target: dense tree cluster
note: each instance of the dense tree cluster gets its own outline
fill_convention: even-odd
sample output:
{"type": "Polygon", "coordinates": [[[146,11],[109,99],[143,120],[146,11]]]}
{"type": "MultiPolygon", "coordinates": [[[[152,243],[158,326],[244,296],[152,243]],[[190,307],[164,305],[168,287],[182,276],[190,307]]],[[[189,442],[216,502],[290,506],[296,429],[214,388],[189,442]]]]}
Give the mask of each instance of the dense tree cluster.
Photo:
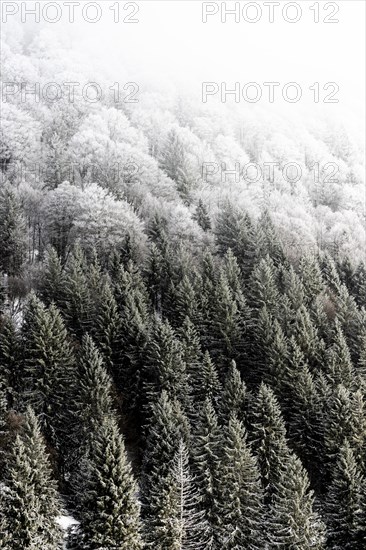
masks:
{"type": "MultiPolygon", "coordinates": [[[[355,207],[351,217],[338,205],[329,188],[313,189],[308,172],[295,189],[277,187],[266,203],[267,181],[246,189],[247,209],[236,186],[213,180],[208,192],[199,175],[202,161],[283,160],[283,148],[269,134],[265,151],[257,138],[265,129],[248,126],[243,134],[213,116],[174,106],[171,113],[125,107],[85,105],[77,95],[74,103],[21,104],[15,96],[5,103],[3,132],[0,136],[0,501],[0,549],[9,550],[113,550],[364,550],[366,539],[366,266],[358,257],[361,222],[355,207]],[[21,158],[43,165],[43,175],[18,175],[21,158]],[[320,244],[311,225],[324,216],[327,234],[320,244]],[[76,520],[66,533],[60,527],[60,517],[69,514],[76,520]],[[308,208],[295,215],[301,202],[308,208]]],[[[4,48],[4,73],[10,78],[15,63],[25,81],[50,79],[52,62],[42,63],[44,52],[37,44],[16,44],[4,48]]],[[[357,163],[349,154],[341,163],[342,177],[358,195],[357,163]],[[348,173],[353,162],[357,166],[352,177],[348,173]]],[[[316,158],[311,137],[301,154],[316,158]]],[[[339,152],[335,136],[326,151],[339,152]]]]}
{"type": "Polygon", "coordinates": [[[30,282],[32,289],[22,300],[21,314],[11,318],[4,288],[0,338],[1,422],[1,485],[0,514],[4,548],[59,548],[63,536],[56,520],[66,508],[78,522],[67,535],[68,548],[185,549],[363,549],[366,542],[365,456],[366,450],[365,372],[366,320],[363,268],[324,254],[303,256],[297,263],[287,257],[266,211],[256,223],[244,212],[241,217],[247,229],[244,249],[238,248],[242,234],[233,229],[232,216],[240,216],[235,207],[226,203],[216,220],[210,220],[213,243],[193,251],[184,241],[172,247],[163,217],[157,218],[148,237],[145,257],[137,262],[134,247],[116,248],[103,257],[80,241],[63,257],[52,247],[37,264],[38,279],[30,282]]]}

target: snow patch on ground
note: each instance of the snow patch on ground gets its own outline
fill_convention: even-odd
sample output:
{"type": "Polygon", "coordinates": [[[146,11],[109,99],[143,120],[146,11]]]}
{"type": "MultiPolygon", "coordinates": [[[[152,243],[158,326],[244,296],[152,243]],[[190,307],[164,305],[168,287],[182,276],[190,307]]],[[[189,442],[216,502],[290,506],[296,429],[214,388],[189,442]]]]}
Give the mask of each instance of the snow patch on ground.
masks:
{"type": "Polygon", "coordinates": [[[71,516],[66,516],[62,515],[64,516],[60,516],[57,518],[57,522],[64,531],[67,531],[68,528],[74,525],[78,525],[80,523],[71,516]]]}

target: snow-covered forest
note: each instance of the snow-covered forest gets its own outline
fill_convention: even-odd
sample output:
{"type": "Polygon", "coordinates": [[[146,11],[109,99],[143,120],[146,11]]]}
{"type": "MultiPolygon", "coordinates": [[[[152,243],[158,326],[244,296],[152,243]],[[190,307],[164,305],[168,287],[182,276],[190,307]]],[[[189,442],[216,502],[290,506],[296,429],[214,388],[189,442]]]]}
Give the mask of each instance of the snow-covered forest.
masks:
{"type": "Polygon", "coordinates": [[[129,67],[114,79],[46,27],[27,34],[20,24],[5,30],[1,47],[2,85],[0,152],[0,548],[10,550],[260,550],[363,550],[366,546],[366,294],[364,143],[357,121],[301,114],[268,116],[268,110],[260,105],[197,101],[191,93],[157,85],[148,75],[143,83],[129,67]]]}

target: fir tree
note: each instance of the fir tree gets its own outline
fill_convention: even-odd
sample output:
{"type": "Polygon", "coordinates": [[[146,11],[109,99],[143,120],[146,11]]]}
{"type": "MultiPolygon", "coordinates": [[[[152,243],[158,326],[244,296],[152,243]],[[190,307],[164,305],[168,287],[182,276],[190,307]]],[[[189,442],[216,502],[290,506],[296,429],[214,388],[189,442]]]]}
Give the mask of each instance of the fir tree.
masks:
{"type": "Polygon", "coordinates": [[[210,216],[209,216],[207,208],[202,200],[203,199],[199,199],[196,209],[192,217],[205,232],[209,231],[210,230],[212,226],[210,216]]]}
{"type": "MultiPolygon", "coordinates": [[[[205,516],[205,512],[201,507],[201,496],[195,484],[195,480],[190,472],[188,451],[182,440],[179,448],[172,462],[169,474],[169,486],[167,498],[168,505],[160,530],[162,536],[157,532],[157,540],[167,538],[169,542],[169,547],[184,550],[210,550],[212,543],[210,536],[208,524],[205,516]],[[166,531],[168,531],[168,537],[166,537],[166,531]]],[[[153,545],[158,549],[168,547],[164,543],[160,545],[153,545]]]]}
{"type": "Polygon", "coordinates": [[[119,315],[116,301],[113,294],[111,286],[108,281],[104,281],[99,291],[96,307],[96,317],[93,323],[93,328],[92,332],[95,341],[98,345],[103,355],[106,366],[110,373],[118,374],[120,370],[120,364],[121,360],[120,356],[121,348],[121,320],[119,315]]]}
{"type": "Polygon", "coordinates": [[[246,387],[243,381],[234,361],[233,360],[225,380],[220,405],[220,414],[221,418],[224,422],[228,422],[229,418],[233,413],[243,423],[246,419],[246,411],[247,407],[246,396],[246,387]]]}
{"type": "Polygon", "coordinates": [[[61,513],[60,503],[57,491],[56,485],[51,476],[51,471],[44,443],[38,422],[32,410],[28,408],[21,433],[17,435],[13,444],[5,477],[5,487],[1,496],[1,511],[2,535],[0,543],[0,547],[15,550],[60,550],[62,541],[62,533],[56,522],[57,518],[61,513]]]}
{"type": "Polygon", "coordinates": [[[68,424],[70,417],[75,387],[75,376],[73,356],[66,329],[59,312],[52,304],[48,310],[33,293],[29,299],[24,315],[24,321],[22,327],[22,359],[24,367],[24,399],[33,406],[35,411],[40,417],[41,424],[45,427],[47,436],[51,438],[54,444],[61,445],[69,431],[68,424]]]}
{"type": "Polygon", "coordinates": [[[113,410],[111,392],[112,394],[112,385],[110,377],[106,372],[102,357],[92,339],[89,335],[84,335],[81,347],[79,351],[77,363],[77,412],[79,419],[79,425],[83,428],[84,438],[100,424],[104,418],[111,415],[113,410]]]}
{"type": "Polygon", "coordinates": [[[92,309],[92,301],[88,284],[88,280],[86,272],[86,259],[80,247],[76,246],[66,265],[61,300],[61,309],[70,329],[75,336],[80,339],[85,331],[89,330],[91,325],[92,309]]]}
{"type": "Polygon", "coordinates": [[[100,425],[95,425],[90,437],[89,451],[85,457],[83,465],[82,502],[83,506],[80,516],[80,524],[77,537],[81,546],[87,550],[95,550],[101,548],[117,548],[121,550],[139,550],[143,549],[140,518],[140,508],[137,497],[137,487],[126,452],[123,440],[119,432],[116,421],[109,415],[100,420],[100,425]]]}
{"type": "Polygon", "coordinates": [[[218,480],[218,468],[220,460],[220,452],[222,436],[218,421],[217,415],[210,399],[208,397],[199,407],[195,423],[192,427],[192,438],[195,443],[192,448],[193,464],[197,484],[202,496],[202,503],[203,507],[206,511],[209,527],[209,539],[212,545],[215,538],[215,526],[216,524],[214,515],[215,493],[218,480]]]}
{"type": "Polygon", "coordinates": [[[40,293],[42,300],[47,306],[53,302],[61,306],[60,300],[64,283],[64,275],[61,261],[55,249],[51,247],[47,252],[44,263],[42,278],[41,277],[40,293]]]}
{"type": "Polygon", "coordinates": [[[147,436],[142,468],[141,485],[143,508],[143,514],[148,542],[154,545],[154,548],[159,548],[166,543],[165,534],[160,531],[161,523],[166,516],[170,495],[169,491],[171,483],[169,478],[170,466],[179,448],[182,439],[188,445],[189,435],[189,428],[187,419],[183,414],[178,402],[169,400],[167,393],[163,391],[159,399],[153,405],[150,425],[147,436]]]}
{"type": "Polygon", "coordinates": [[[186,366],[183,360],[183,352],[181,344],[177,339],[169,323],[157,320],[154,327],[153,333],[147,347],[143,374],[144,378],[144,383],[143,387],[146,401],[147,411],[162,390],[167,391],[170,398],[180,400],[184,407],[188,406],[188,386],[186,370],[186,366]]]}
{"type": "Polygon", "coordinates": [[[363,479],[358,467],[352,449],[346,439],[339,452],[338,458],[332,473],[332,480],[326,496],[325,503],[326,520],[328,525],[327,539],[328,547],[333,550],[360,550],[364,548],[365,538],[365,524],[361,525],[365,512],[363,508],[363,479]]]}
{"type": "Polygon", "coordinates": [[[0,247],[1,251],[0,262],[0,273],[3,272],[9,275],[17,275],[25,258],[26,246],[26,236],[25,223],[20,206],[19,202],[13,190],[10,185],[4,185],[0,190],[0,247]]]}
{"type": "Polygon", "coordinates": [[[251,412],[251,418],[252,430],[251,435],[253,442],[253,447],[258,458],[258,464],[261,474],[267,502],[271,500],[275,487],[278,482],[282,463],[288,457],[289,453],[286,437],[286,429],[279,405],[271,389],[264,384],[261,384],[257,397],[253,404],[251,412]]]}
{"type": "Polygon", "coordinates": [[[20,380],[21,376],[19,371],[20,367],[19,362],[19,340],[14,323],[10,317],[4,317],[1,321],[2,325],[0,331],[0,374],[3,380],[6,400],[10,409],[15,407],[17,403],[20,386],[20,380]]]}
{"type": "Polygon", "coordinates": [[[325,529],[320,519],[314,510],[314,500],[313,493],[309,487],[309,482],[306,472],[298,458],[290,453],[281,465],[280,474],[277,480],[273,497],[270,507],[269,520],[267,524],[267,538],[269,546],[275,548],[290,548],[294,550],[324,550],[324,535],[325,529]]]}
{"type": "Polygon", "coordinates": [[[258,550],[263,548],[263,542],[261,528],[262,500],[262,491],[259,479],[260,475],[256,462],[249,449],[246,439],[246,434],[242,424],[233,416],[230,421],[222,443],[222,452],[215,495],[215,507],[217,527],[216,533],[218,546],[226,550],[235,550],[239,548],[245,548],[249,550],[258,550]]]}

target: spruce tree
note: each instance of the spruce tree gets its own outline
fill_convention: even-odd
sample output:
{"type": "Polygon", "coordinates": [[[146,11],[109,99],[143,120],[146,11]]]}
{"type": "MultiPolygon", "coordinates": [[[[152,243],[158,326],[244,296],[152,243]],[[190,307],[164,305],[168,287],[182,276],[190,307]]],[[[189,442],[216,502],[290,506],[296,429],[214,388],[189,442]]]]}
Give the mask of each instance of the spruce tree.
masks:
{"type": "Polygon", "coordinates": [[[201,362],[197,364],[193,373],[191,370],[189,381],[191,386],[191,390],[193,409],[198,403],[202,403],[206,398],[210,398],[216,407],[221,397],[222,389],[217,370],[207,350],[206,351],[201,362]]]}
{"type": "Polygon", "coordinates": [[[357,397],[340,384],[334,391],[325,404],[323,424],[324,433],[325,453],[324,459],[330,473],[336,461],[340,447],[343,445],[346,439],[358,449],[357,456],[359,456],[360,448],[362,453],[362,448],[364,444],[364,421],[363,402],[359,403],[357,397]]]}
{"type": "Polygon", "coordinates": [[[362,307],[366,308],[366,270],[364,262],[360,262],[355,271],[353,278],[353,294],[358,305],[362,307]]]}
{"type": "Polygon", "coordinates": [[[236,417],[232,416],[222,441],[221,453],[217,487],[216,486],[214,507],[216,518],[216,534],[218,547],[227,550],[235,550],[239,548],[245,548],[249,550],[259,550],[263,548],[263,536],[261,528],[262,504],[262,490],[260,482],[260,475],[255,458],[251,453],[246,440],[246,435],[243,425],[236,417]]]}
{"type": "Polygon", "coordinates": [[[110,373],[118,375],[120,371],[121,353],[121,321],[117,305],[110,283],[106,279],[99,290],[99,294],[96,303],[96,310],[92,333],[95,341],[98,345],[104,358],[105,364],[110,373]]]}
{"type": "Polygon", "coordinates": [[[270,502],[280,476],[281,466],[289,454],[286,437],[286,428],[277,399],[270,388],[264,384],[261,383],[256,400],[253,403],[251,413],[251,423],[252,427],[251,436],[254,449],[258,458],[258,465],[261,473],[262,481],[265,491],[266,502],[270,502]]]}
{"type": "Polygon", "coordinates": [[[5,486],[2,492],[0,501],[2,532],[0,547],[15,550],[60,550],[62,542],[62,533],[56,521],[61,514],[61,508],[56,486],[51,475],[51,470],[45,446],[37,419],[32,409],[27,409],[21,431],[16,437],[12,447],[5,475],[5,486]]]}
{"type": "Polygon", "coordinates": [[[9,275],[17,275],[22,265],[25,258],[26,246],[26,235],[25,222],[18,199],[14,191],[10,185],[3,185],[0,190],[0,247],[1,251],[0,262],[0,273],[3,272],[9,275]]]}
{"type": "Polygon", "coordinates": [[[55,249],[51,247],[46,253],[40,287],[40,297],[47,306],[53,302],[61,306],[61,299],[64,282],[64,276],[62,263],[55,249]]]}
{"type": "Polygon", "coordinates": [[[164,519],[157,534],[157,540],[161,539],[162,544],[154,544],[154,548],[161,549],[168,547],[183,550],[210,550],[212,547],[212,542],[206,517],[205,511],[201,506],[201,496],[196,486],[195,480],[190,471],[188,450],[182,440],[171,464],[169,475],[169,487],[166,501],[168,505],[164,515],[164,519]],[[167,544],[162,541],[166,539],[167,544]]]}
{"type": "Polygon", "coordinates": [[[92,317],[92,299],[90,292],[88,281],[85,256],[79,245],[76,245],[66,264],[61,297],[61,309],[63,314],[72,333],[80,340],[85,331],[90,331],[92,317]]]}
{"type": "Polygon", "coordinates": [[[365,516],[365,512],[363,499],[364,481],[358,467],[352,449],[346,439],[339,451],[337,460],[332,472],[332,480],[325,499],[325,516],[328,528],[327,533],[328,548],[335,550],[360,550],[364,548],[365,538],[365,524],[361,525],[365,516]]]}
{"type": "Polygon", "coordinates": [[[202,505],[208,519],[209,536],[208,538],[212,545],[215,538],[215,529],[216,525],[214,512],[215,498],[215,492],[218,481],[217,477],[220,458],[222,434],[217,415],[210,398],[207,398],[199,407],[195,422],[192,427],[192,437],[194,444],[192,447],[193,469],[195,476],[197,485],[202,495],[202,505]]]}
{"type": "Polygon", "coordinates": [[[228,201],[222,205],[217,217],[215,229],[216,241],[220,254],[224,255],[230,248],[243,271],[244,278],[248,279],[257,257],[257,253],[255,239],[255,231],[249,216],[244,212],[228,201]]]}
{"type": "Polygon", "coordinates": [[[146,412],[148,415],[152,404],[163,390],[167,391],[170,398],[179,400],[185,408],[188,406],[188,386],[186,368],[183,358],[183,352],[182,347],[169,323],[165,321],[156,320],[152,335],[146,349],[145,361],[143,373],[143,387],[146,406],[146,412]]]}
{"type": "Polygon", "coordinates": [[[76,413],[79,419],[78,424],[83,433],[82,439],[86,439],[88,434],[100,424],[104,418],[111,415],[113,409],[111,393],[112,393],[112,384],[111,379],[106,370],[104,364],[102,357],[98,349],[89,335],[85,335],[83,338],[77,361],[77,382],[76,413]]]}
{"type": "Polygon", "coordinates": [[[52,305],[47,309],[35,295],[31,294],[24,313],[24,320],[21,331],[22,341],[22,358],[24,371],[23,399],[33,407],[35,411],[40,417],[41,425],[45,428],[47,436],[51,438],[53,443],[60,446],[68,437],[75,386],[75,379],[74,360],[66,329],[60,314],[56,307],[52,305]]]}
{"type": "Polygon", "coordinates": [[[212,226],[210,217],[206,206],[202,200],[203,199],[199,199],[196,209],[192,217],[205,232],[209,231],[210,230],[212,226]]]}
{"type": "Polygon", "coordinates": [[[114,379],[123,401],[125,413],[132,419],[141,422],[142,397],[142,391],[141,387],[145,350],[149,336],[150,324],[150,315],[147,291],[140,273],[133,263],[129,262],[126,268],[119,266],[115,284],[115,295],[121,321],[120,340],[120,361],[119,372],[114,371],[114,379]]]}
{"type": "Polygon", "coordinates": [[[166,140],[165,145],[160,158],[160,166],[171,179],[175,182],[177,189],[183,200],[189,203],[189,196],[191,184],[189,173],[187,158],[183,143],[174,127],[168,134],[166,140]]]}
{"type": "Polygon", "coordinates": [[[303,304],[297,311],[292,325],[289,331],[289,335],[293,336],[305,356],[310,368],[316,372],[323,366],[325,342],[319,337],[319,333],[315,324],[311,318],[308,308],[303,304]]]}
{"type": "Polygon", "coordinates": [[[321,270],[317,258],[313,255],[305,255],[301,257],[299,265],[299,275],[302,281],[303,286],[305,290],[306,300],[306,304],[311,307],[315,297],[317,297],[322,291],[324,287],[321,270]]]}
{"type": "Polygon", "coordinates": [[[272,500],[267,525],[267,540],[270,548],[290,548],[294,550],[324,550],[324,535],[325,529],[323,524],[314,510],[314,498],[310,486],[307,474],[300,461],[296,456],[289,454],[286,459],[281,463],[280,474],[276,482],[275,489],[272,500]]]}
{"type": "Polygon", "coordinates": [[[117,424],[113,417],[107,415],[95,426],[90,436],[89,450],[83,462],[82,487],[82,507],[79,518],[80,525],[76,536],[81,547],[87,550],[95,550],[101,548],[117,548],[121,550],[143,550],[142,531],[140,520],[140,508],[137,496],[137,487],[127,455],[124,443],[118,429],[117,424]]]}
{"type": "Polygon", "coordinates": [[[211,325],[208,349],[219,370],[219,374],[224,377],[230,365],[230,360],[235,360],[239,361],[243,356],[245,351],[246,311],[242,310],[240,306],[244,306],[244,301],[241,305],[237,302],[225,276],[222,273],[215,288],[214,301],[215,304],[211,321],[211,325]]]}
{"type": "Polygon", "coordinates": [[[164,390],[160,397],[152,407],[150,426],[147,435],[142,467],[141,486],[143,508],[142,509],[146,532],[147,542],[157,548],[163,547],[166,543],[165,534],[160,531],[161,523],[166,516],[170,496],[171,481],[169,475],[171,463],[178,450],[182,439],[188,446],[189,440],[189,429],[188,422],[177,401],[171,401],[164,390]]]}
{"type": "Polygon", "coordinates": [[[256,229],[256,246],[260,257],[269,256],[277,265],[284,263],[285,257],[283,248],[275,227],[270,217],[268,210],[266,208],[262,213],[258,221],[256,229]]]}
{"type": "Polygon", "coordinates": [[[279,294],[276,279],[276,271],[273,262],[269,256],[264,257],[260,261],[252,271],[249,283],[250,291],[250,301],[249,305],[255,310],[259,311],[265,306],[271,315],[276,316],[279,304],[279,294]]]}
{"type": "Polygon", "coordinates": [[[19,370],[20,370],[19,357],[19,338],[13,320],[9,317],[4,317],[1,319],[0,340],[0,374],[3,380],[6,400],[10,409],[16,407],[18,399],[18,394],[20,387],[20,382],[21,376],[19,370]]]}
{"type": "Polygon", "coordinates": [[[222,421],[227,422],[232,414],[235,414],[238,419],[242,422],[245,422],[247,409],[246,394],[246,387],[244,382],[242,381],[240,373],[237,368],[235,362],[233,361],[230,367],[224,383],[220,405],[220,416],[222,421]]]}

